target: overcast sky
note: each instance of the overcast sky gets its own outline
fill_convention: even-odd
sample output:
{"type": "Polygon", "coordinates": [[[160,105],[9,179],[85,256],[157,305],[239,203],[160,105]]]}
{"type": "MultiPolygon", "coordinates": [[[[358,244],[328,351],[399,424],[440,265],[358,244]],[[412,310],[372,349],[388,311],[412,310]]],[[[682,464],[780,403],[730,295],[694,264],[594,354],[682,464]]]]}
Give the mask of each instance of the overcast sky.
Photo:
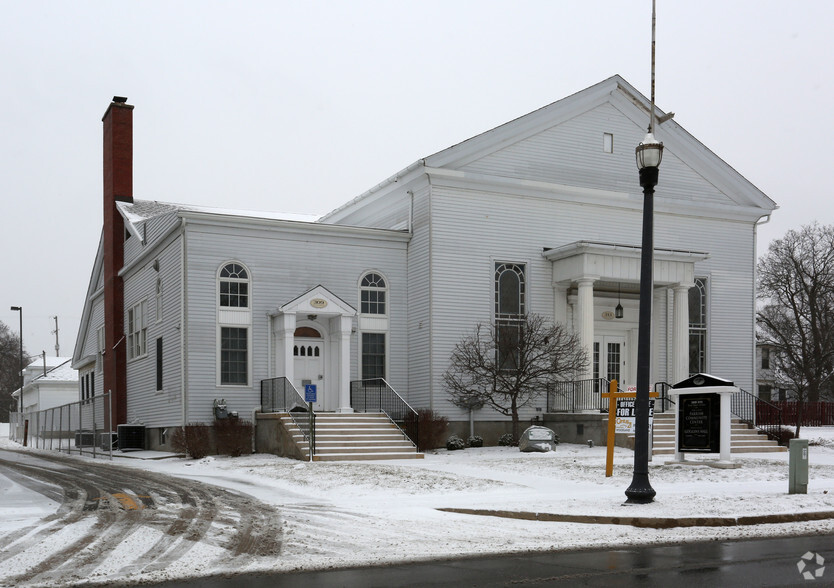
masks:
{"type": "MultiPolygon", "coordinates": [[[[165,1],[123,2],[0,0],[0,188],[2,195],[0,246],[6,269],[0,283],[0,319],[17,332],[19,315],[8,307],[24,307],[24,344],[28,352],[55,355],[54,316],[59,317],[61,355],[71,356],[102,223],[101,118],[113,95],[127,96],[134,107],[134,194],[135,198],[282,212],[326,213],[415,161],[619,73],[646,96],[650,93],[651,0],[438,1],[264,2],[165,1]]],[[[779,204],[770,223],[760,229],[760,253],[770,240],[811,221],[834,224],[832,200],[834,73],[834,4],[828,0],[788,2],[773,0],[659,0],[657,22],[657,105],[676,114],[675,120],[779,204]]]]}

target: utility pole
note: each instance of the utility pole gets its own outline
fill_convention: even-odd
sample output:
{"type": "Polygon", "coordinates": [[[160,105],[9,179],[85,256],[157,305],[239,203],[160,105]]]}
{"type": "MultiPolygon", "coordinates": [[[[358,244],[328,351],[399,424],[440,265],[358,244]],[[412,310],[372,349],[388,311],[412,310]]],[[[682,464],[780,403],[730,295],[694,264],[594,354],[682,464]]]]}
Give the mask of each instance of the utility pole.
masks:
{"type": "Polygon", "coordinates": [[[56,357],[60,356],[59,333],[58,323],[58,319],[57,315],[53,317],[55,322],[55,328],[52,332],[55,336],[55,347],[56,357]]]}

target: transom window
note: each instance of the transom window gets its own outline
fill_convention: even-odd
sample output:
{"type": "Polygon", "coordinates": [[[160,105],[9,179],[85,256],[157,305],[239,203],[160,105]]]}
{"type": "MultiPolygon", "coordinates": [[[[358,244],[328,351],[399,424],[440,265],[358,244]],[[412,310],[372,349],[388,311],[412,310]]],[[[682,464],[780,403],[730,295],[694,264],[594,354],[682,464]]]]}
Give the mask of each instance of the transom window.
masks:
{"type": "Polygon", "coordinates": [[[387,286],[385,280],[381,275],[372,272],[367,274],[362,278],[360,286],[360,310],[362,314],[369,314],[386,315],[386,298],[387,286]]]}
{"type": "Polygon", "coordinates": [[[220,274],[220,307],[243,308],[249,308],[249,278],[247,270],[241,265],[237,263],[229,263],[222,268],[220,274]]]}

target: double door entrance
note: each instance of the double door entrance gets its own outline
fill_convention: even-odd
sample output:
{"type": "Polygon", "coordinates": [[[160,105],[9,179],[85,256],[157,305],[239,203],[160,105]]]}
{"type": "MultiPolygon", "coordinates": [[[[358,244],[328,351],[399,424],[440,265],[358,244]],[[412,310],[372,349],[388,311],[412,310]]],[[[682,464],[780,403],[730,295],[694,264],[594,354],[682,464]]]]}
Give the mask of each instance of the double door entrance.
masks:
{"type": "Polygon", "coordinates": [[[626,368],[626,362],[625,335],[602,335],[595,338],[593,348],[593,379],[604,378],[610,381],[616,379],[620,388],[623,389],[632,384],[629,372],[626,368]]]}

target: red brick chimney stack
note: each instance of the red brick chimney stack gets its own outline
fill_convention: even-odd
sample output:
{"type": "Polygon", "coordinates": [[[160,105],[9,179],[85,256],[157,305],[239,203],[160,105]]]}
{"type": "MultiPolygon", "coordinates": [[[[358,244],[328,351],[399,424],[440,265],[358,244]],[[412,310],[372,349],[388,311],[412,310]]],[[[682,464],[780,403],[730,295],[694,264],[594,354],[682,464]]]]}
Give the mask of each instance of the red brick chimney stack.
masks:
{"type": "Polygon", "coordinates": [[[103,267],[104,289],[105,349],[103,359],[103,392],[111,392],[111,409],[110,422],[104,424],[109,430],[116,431],[118,425],[127,423],[126,380],[126,349],[124,323],[125,319],[123,281],[118,274],[124,264],[124,252],[125,230],[123,219],[116,207],[116,201],[133,203],[132,166],[133,144],[132,121],[133,106],[126,103],[127,98],[114,96],[103,117],[103,267]]]}

